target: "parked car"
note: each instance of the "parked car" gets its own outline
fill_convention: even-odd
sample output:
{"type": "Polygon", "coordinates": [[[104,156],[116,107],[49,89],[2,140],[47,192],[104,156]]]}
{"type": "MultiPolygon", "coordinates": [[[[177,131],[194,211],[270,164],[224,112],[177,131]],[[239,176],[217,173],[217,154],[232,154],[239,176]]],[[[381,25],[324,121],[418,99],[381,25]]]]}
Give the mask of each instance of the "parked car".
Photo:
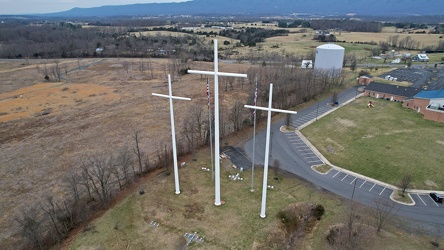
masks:
{"type": "Polygon", "coordinates": [[[431,191],[430,196],[435,202],[442,203],[443,201],[443,196],[440,195],[436,193],[432,192],[431,191]]]}

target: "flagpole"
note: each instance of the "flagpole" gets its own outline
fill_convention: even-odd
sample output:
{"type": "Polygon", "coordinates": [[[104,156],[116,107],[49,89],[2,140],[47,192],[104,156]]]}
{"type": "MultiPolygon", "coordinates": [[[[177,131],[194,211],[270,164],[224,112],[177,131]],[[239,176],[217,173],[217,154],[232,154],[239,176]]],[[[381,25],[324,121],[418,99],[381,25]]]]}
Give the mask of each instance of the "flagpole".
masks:
{"type": "MultiPolygon", "coordinates": [[[[252,179],[250,192],[254,192],[254,176],[255,158],[255,144],[256,126],[256,110],[253,111],[254,119],[254,127],[253,140],[253,144],[252,161],[252,179]]],[[[254,102],[254,106],[256,106],[257,94],[257,76],[255,79],[255,85],[254,102]]]]}
{"type": "Polygon", "coordinates": [[[212,173],[212,181],[214,181],[214,164],[213,155],[212,138],[212,121],[211,116],[210,99],[209,81],[209,79],[207,76],[207,88],[208,106],[209,126],[210,132],[210,148],[211,156],[210,161],[211,159],[212,173]]]}

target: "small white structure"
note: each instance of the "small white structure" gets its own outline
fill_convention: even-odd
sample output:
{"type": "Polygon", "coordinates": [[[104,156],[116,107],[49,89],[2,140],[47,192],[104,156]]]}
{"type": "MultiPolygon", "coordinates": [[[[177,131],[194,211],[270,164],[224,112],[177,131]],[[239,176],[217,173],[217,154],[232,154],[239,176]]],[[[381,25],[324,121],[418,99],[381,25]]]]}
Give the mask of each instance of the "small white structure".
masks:
{"type": "Polygon", "coordinates": [[[338,45],[332,44],[334,43],[330,43],[328,44],[321,45],[316,48],[315,66],[314,64],[315,71],[316,70],[338,70],[342,69],[344,57],[345,49],[342,47],[338,45]]]}
{"type": "Polygon", "coordinates": [[[429,58],[428,58],[427,54],[418,54],[412,58],[412,61],[423,62],[429,62],[429,58]]]}
{"type": "Polygon", "coordinates": [[[313,68],[313,64],[312,60],[302,60],[301,67],[302,68],[313,68]]]}
{"type": "Polygon", "coordinates": [[[401,60],[400,58],[397,58],[393,60],[390,62],[393,64],[398,64],[402,61],[401,60]]]}

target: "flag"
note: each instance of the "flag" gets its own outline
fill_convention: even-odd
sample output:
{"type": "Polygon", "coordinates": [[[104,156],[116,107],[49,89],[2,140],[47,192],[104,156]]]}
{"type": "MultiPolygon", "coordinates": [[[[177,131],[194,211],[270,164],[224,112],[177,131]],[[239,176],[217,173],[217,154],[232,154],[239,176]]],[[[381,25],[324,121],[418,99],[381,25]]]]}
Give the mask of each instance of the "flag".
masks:
{"type": "Polygon", "coordinates": [[[207,78],[206,90],[207,92],[208,105],[208,109],[210,109],[210,99],[209,84],[209,78],[207,78]]]}

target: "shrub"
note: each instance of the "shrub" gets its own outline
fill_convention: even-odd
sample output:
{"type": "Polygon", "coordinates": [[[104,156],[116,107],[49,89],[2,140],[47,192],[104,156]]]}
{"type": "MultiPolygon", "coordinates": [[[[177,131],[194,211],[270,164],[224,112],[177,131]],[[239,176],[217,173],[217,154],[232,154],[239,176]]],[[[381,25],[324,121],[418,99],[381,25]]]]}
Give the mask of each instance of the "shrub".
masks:
{"type": "Polygon", "coordinates": [[[318,205],[317,204],[313,210],[313,216],[319,220],[320,220],[323,215],[325,212],[325,207],[324,209],[323,205],[319,204],[318,205]]]}
{"type": "Polygon", "coordinates": [[[284,225],[288,231],[292,231],[293,229],[297,228],[298,224],[298,218],[296,214],[297,213],[293,213],[292,210],[282,210],[278,212],[277,217],[284,225]]]}

